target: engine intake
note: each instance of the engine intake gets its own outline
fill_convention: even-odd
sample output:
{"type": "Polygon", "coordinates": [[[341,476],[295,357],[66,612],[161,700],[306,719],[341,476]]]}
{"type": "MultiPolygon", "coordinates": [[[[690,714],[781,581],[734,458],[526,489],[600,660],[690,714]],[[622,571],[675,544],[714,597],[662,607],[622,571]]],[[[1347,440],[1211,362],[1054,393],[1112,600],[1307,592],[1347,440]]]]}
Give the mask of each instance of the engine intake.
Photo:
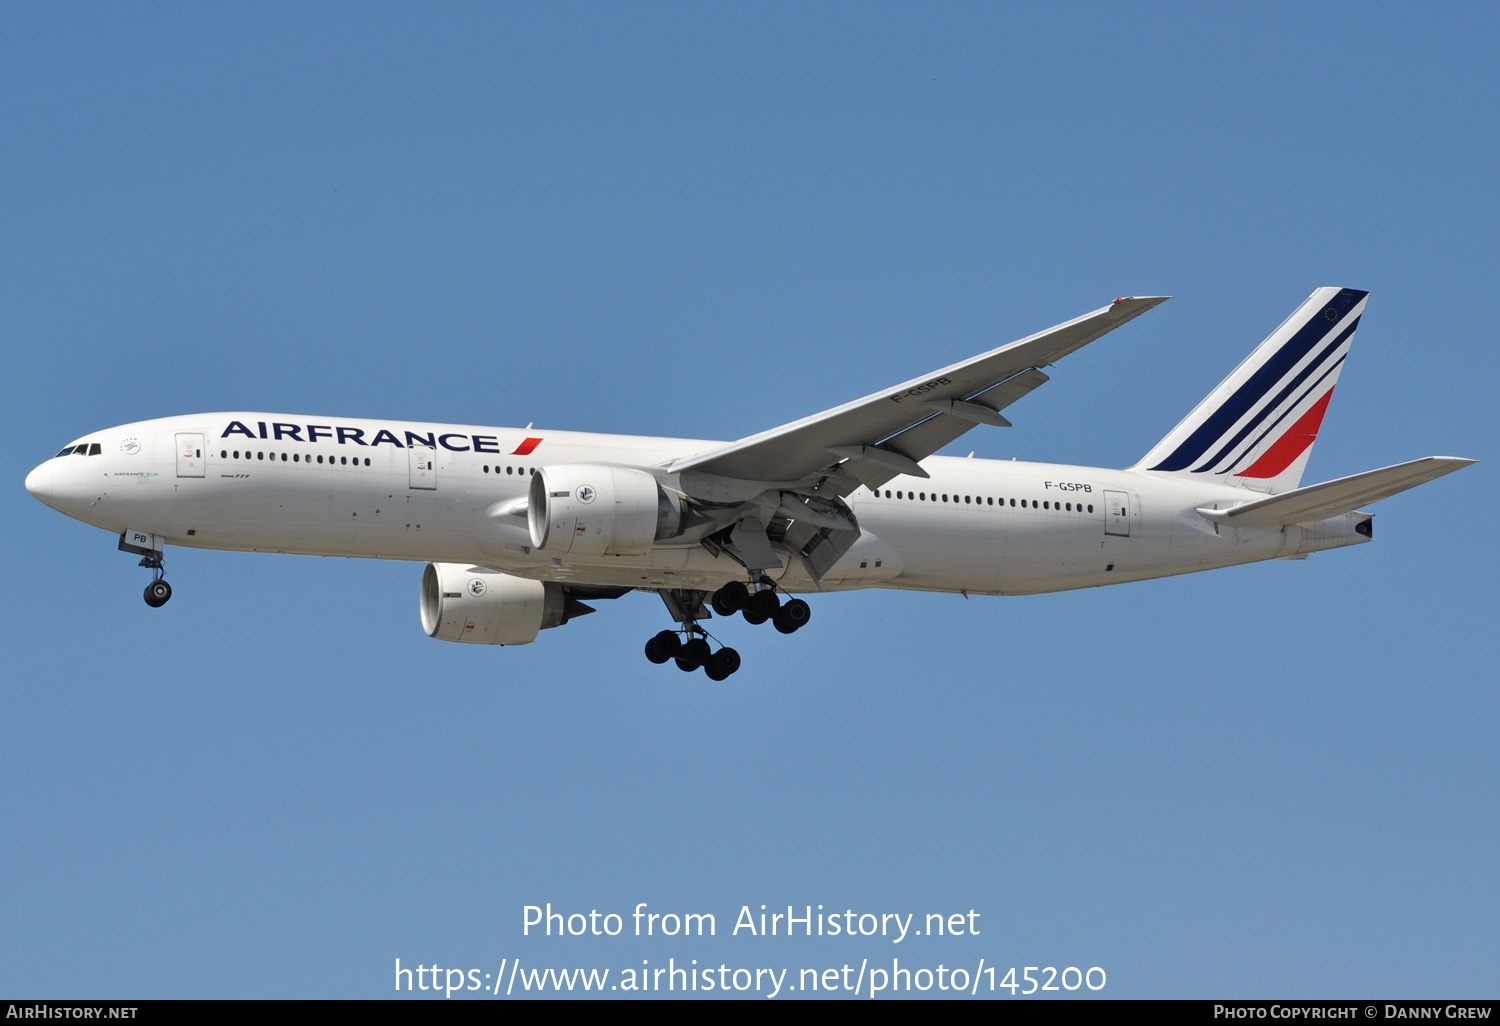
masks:
{"type": "Polygon", "coordinates": [[[562,625],[571,618],[593,609],[567,596],[562,585],[529,580],[465,564],[428,563],[423,572],[420,604],[422,625],[428,635],[439,640],[477,644],[520,645],[532,643],[540,630],[562,625]]]}
{"type": "Polygon", "coordinates": [[[578,464],[541,467],[530,481],[528,524],[533,547],[553,555],[594,556],[639,555],[648,552],[654,542],[676,536],[682,532],[683,514],[681,499],[663,490],[652,475],[642,470],[604,465],[578,464]]]}

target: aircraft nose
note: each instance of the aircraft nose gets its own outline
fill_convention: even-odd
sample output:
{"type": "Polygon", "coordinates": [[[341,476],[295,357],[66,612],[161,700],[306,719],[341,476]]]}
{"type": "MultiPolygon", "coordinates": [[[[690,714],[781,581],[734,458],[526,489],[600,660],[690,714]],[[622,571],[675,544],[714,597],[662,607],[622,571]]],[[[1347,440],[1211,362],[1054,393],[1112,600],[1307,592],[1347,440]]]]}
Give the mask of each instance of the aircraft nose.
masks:
{"type": "Polygon", "coordinates": [[[28,492],[40,501],[50,506],[53,492],[53,472],[49,462],[39,466],[29,473],[25,481],[25,486],[28,492]]]}

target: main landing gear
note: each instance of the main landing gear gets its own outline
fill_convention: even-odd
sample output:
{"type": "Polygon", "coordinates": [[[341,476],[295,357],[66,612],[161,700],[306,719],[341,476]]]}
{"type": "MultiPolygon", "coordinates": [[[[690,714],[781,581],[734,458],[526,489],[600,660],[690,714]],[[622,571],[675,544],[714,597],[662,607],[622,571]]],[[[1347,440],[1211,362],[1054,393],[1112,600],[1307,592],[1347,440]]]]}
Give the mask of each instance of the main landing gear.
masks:
{"type": "Polygon", "coordinates": [[[726,646],[713,653],[705,632],[692,621],[683,628],[689,640],[683,641],[676,630],[663,630],[649,640],[645,647],[646,656],[653,663],[662,664],[672,658],[683,672],[691,672],[701,667],[709,678],[716,681],[723,681],[739,669],[741,660],[737,650],[726,646]]]}
{"type": "Polygon", "coordinates": [[[710,603],[716,614],[727,617],[739,611],[746,621],[754,625],[764,624],[769,619],[780,633],[791,634],[803,627],[810,619],[810,607],[804,600],[794,598],[783,603],[769,580],[762,578],[760,589],[752,593],[745,583],[735,581],[714,592],[710,603]]]}
{"type": "MultiPolygon", "coordinates": [[[[652,663],[661,664],[673,659],[685,673],[701,668],[711,680],[722,681],[737,671],[741,664],[739,652],[727,646],[713,652],[707,632],[698,623],[698,617],[705,615],[701,605],[705,592],[672,591],[660,593],[671,614],[682,624],[681,630],[662,630],[645,644],[645,654],[652,663]]],[[[762,576],[754,593],[744,582],[732,582],[709,595],[709,604],[717,616],[728,617],[738,612],[751,624],[773,623],[780,633],[791,634],[810,621],[810,606],[800,598],[782,601],[770,579],[762,576]]]]}

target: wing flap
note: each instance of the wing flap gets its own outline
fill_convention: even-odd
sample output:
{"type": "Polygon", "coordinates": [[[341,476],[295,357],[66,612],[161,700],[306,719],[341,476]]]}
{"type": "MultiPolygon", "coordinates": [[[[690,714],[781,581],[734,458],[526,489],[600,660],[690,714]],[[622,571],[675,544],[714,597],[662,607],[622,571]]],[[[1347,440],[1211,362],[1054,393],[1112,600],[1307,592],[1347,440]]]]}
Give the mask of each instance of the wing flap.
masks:
{"type": "Polygon", "coordinates": [[[1433,456],[1301,488],[1223,510],[1199,509],[1199,513],[1212,522],[1233,526],[1269,527],[1314,522],[1346,513],[1430,481],[1473,464],[1476,460],[1454,457],[1433,456]]]}

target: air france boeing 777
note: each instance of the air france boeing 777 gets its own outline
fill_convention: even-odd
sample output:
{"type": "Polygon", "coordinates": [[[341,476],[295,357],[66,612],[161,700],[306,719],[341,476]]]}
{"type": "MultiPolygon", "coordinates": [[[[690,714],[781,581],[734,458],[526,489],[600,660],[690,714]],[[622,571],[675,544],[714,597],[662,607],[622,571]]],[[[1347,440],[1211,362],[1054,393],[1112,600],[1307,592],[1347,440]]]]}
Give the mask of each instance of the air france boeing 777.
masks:
{"type": "Polygon", "coordinates": [[[647,658],[722,680],[740,666],[733,648],[713,649],[703,620],[737,613],[788,634],[809,622],[810,607],[798,594],[874,587],[983,595],[1021,595],[1093,587],[1310,553],[1370,541],[1373,519],[1361,507],[1469,465],[1474,460],[1435,456],[1305,487],[1299,481],[1367,299],[1364,291],[1327,287],[1315,292],[1136,465],[1123,470],[935,456],[975,425],[1009,426],[1003,411],[1049,379],[1045,368],[1162,302],[1166,297],[1126,298],[1024,339],[835,408],[734,442],[239,412],[170,417],[95,432],[72,442],[26,477],[28,492],[63,513],[110,532],[153,573],[145,601],[159,607],[172,595],[162,567],[165,546],[426,561],[420,588],[421,621],[429,636],[448,641],[515,646],[631,590],[656,591],[679,626],[647,641],[647,658]]]}

